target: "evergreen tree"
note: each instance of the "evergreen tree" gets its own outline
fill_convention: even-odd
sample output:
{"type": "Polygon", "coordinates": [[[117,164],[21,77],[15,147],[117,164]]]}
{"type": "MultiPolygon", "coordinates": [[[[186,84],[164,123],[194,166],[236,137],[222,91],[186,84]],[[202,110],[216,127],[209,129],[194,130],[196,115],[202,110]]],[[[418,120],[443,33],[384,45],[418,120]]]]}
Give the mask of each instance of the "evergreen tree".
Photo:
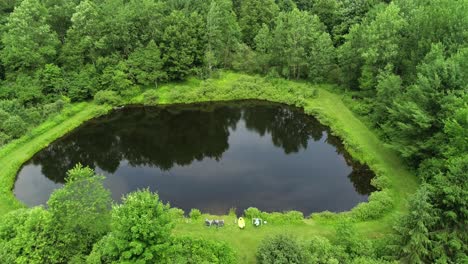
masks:
{"type": "Polygon", "coordinates": [[[430,261],[429,255],[434,243],[430,240],[430,231],[437,219],[432,214],[433,207],[430,203],[429,198],[429,191],[427,187],[421,187],[417,192],[410,202],[409,214],[403,218],[400,224],[396,229],[399,242],[397,246],[399,249],[398,258],[407,263],[429,263],[430,261]]]}

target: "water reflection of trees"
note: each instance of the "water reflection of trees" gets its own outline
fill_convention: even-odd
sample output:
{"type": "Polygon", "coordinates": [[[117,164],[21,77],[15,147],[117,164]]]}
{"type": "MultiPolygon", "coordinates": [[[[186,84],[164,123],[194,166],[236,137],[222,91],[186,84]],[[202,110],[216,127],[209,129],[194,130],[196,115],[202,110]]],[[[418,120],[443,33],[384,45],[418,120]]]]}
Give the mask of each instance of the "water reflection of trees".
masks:
{"type": "Polygon", "coordinates": [[[209,108],[198,108],[190,111],[174,108],[169,109],[147,108],[127,109],[90,121],[70,134],[54,143],[36,155],[33,159],[33,163],[42,165],[42,173],[56,182],[63,182],[64,172],[79,162],[94,168],[99,167],[107,172],[114,173],[122,160],[126,160],[133,166],[155,166],[167,171],[175,165],[188,165],[194,160],[200,160],[206,157],[219,159],[228,148],[229,127],[234,127],[240,118],[240,110],[233,111],[226,108],[221,108],[214,111],[209,108]]]}
{"type": "MultiPolygon", "coordinates": [[[[245,120],[246,128],[261,135],[270,134],[274,145],[283,149],[286,154],[296,152],[303,148],[307,148],[308,139],[321,140],[327,128],[316,120],[296,109],[278,105],[257,102],[253,103],[243,103],[219,105],[177,106],[165,108],[146,108],[124,109],[88,122],[70,134],[54,143],[36,155],[31,162],[42,165],[42,173],[55,182],[63,182],[66,171],[79,162],[94,168],[98,167],[110,173],[114,173],[122,160],[127,160],[132,166],[154,166],[166,171],[177,165],[187,165],[196,160],[201,160],[206,157],[219,160],[228,147],[229,129],[234,129],[241,118],[245,120]]],[[[369,183],[373,175],[368,168],[355,162],[344,149],[340,140],[328,133],[327,142],[336,148],[337,153],[344,155],[346,162],[353,167],[352,173],[348,176],[359,193],[366,194],[373,190],[369,183]]]]}
{"type": "Polygon", "coordinates": [[[376,188],[370,184],[375,175],[371,169],[368,166],[357,161],[352,158],[350,154],[346,151],[342,141],[337,137],[331,134],[331,131],[327,128],[328,132],[328,136],[326,142],[334,146],[337,153],[343,156],[348,166],[354,168],[348,176],[348,179],[352,182],[355,189],[359,194],[365,195],[370,193],[376,190],[376,188]]]}
{"type": "Polygon", "coordinates": [[[244,110],[243,117],[246,123],[246,126],[249,130],[254,131],[262,135],[267,133],[271,134],[273,144],[284,149],[285,153],[290,153],[297,152],[302,148],[307,148],[307,143],[310,137],[316,141],[320,139],[326,128],[315,119],[308,116],[296,109],[287,107],[283,107],[276,105],[268,105],[268,106],[248,108],[244,110]]]}

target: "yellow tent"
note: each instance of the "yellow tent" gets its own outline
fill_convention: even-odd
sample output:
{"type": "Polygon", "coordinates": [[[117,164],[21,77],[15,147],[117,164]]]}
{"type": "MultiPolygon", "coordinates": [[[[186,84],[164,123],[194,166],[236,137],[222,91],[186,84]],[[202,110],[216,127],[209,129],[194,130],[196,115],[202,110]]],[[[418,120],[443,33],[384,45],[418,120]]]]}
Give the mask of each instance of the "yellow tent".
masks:
{"type": "Polygon", "coordinates": [[[241,216],[238,220],[238,225],[240,229],[244,229],[245,227],[245,221],[241,216]]]}

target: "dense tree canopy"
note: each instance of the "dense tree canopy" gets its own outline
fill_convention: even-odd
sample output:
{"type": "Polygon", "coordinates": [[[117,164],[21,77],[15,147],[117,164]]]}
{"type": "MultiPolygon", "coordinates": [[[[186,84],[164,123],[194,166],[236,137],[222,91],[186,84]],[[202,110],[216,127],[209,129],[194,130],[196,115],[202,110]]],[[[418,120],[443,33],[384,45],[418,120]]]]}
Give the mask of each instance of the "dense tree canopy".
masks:
{"type": "MultiPolygon", "coordinates": [[[[0,145],[8,144],[59,112],[68,104],[96,98],[97,102],[119,102],[121,97],[130,97],[143,88],[157,87],[159,83],[183,79],[194,75],[205,79],[219,69],[229,69],[314,82],[333,82],[354,111],[391,147],[395,150],[420,177],[423,186],[410,202],[410,213],[402,218],[395,232],[398,238],[393,241],[402,250],[390,250],[387,257],[415,262],[462,263],[467,257],[468,231],[467,199],[468,127],[468,29],[468,0],[329,0],[49,0],[2,0],[0,4],[0,145]]],[[[97,242],[91,257],[112,260],[160,259],[164,257],[153,252],[153,245],[146,247],[132,243],[132,230],[125,230],[128,224],[125,217],[145,207],[132,203],[133,197],[157,204],[157,196],[144,192],[129,196],[125,204],[112,210],[112,221],[107,214],[108,200],[99,185],[99,179],[89,180],[90,171],[78,167],[71,175],[66,187],[51,197],[49,208],[20,209],[3,218],[0,228],[0,259],[5,263],[30,261],[58,263],[71,261],[82,262],[97,242]],[[93,186],[89,194],[100,202],[94,207],[82,207],[89,197],[78,198],[71,195],[82,181],[93,186]],[[81,229],[83,235],[70,239],[64,232],[81,229]],[[86,212],[82,215],[72,212],[71,208],[86,212]]],[[[147,213],[155,219],[132,224],[164,224],[166,207],[162,205],[147,213]]],[[[360,263],[370,263],[371,254],[356,256],[356,251],[365,251],[342,245],[344,252],[360,263]]],[[[156,234],[147,238],[159,246],[175,245],[175,240],[164,241],[156,234]]],[[[316,240],[310,247],[318,251],[330,246],[330,242],[316,240]]],[[[224,251],[224,247],[212,245],[214,252],[224,251]]],[[[181,239],[179,244],[200,243],[181,239]]],[[[274,249],[278,244],[265,245],[264,249],[274,249]]],[[[220,262],[221,256],[217,255],[209,261],[220,262]]],[[[332,255],[330,259],[343,260],[339,255],[332,255]]],[[[324,259],[317,254],[311,254],[316,259],[324,259]]],[[[289,243],[288,247],[294,250],[295,244],[289,243]]]]}

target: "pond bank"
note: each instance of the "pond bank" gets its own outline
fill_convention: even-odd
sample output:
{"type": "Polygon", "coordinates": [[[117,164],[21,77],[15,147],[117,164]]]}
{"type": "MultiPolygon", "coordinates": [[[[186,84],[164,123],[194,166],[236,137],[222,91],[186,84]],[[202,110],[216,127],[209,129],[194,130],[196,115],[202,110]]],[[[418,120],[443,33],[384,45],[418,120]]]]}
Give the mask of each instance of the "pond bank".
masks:
{"type": "MultiPolygon", "coordinates": [[[[314,235],[333,236],[335,223],[348,216],[354,221],[359,233],[368,237],[380,236],[392,228],[394,217],[406,211],[406,198],[416,190],[417,184],[415,176],[407,170],[396,154],[385,146],[369,128],[344,105],[339,95],[329,92],[326,86],[302,83],[276,79],[270,80],[237,73],[222,73],[220,78],[206,81],[191,79],[183,83],[173,83],[165,85],[156,90],[147,89],[131,99],[126,100],[125,104],[144,104],[149,102],[161,104],[186,103],[248,99],[260,99],[303,107],[306,113],[314,116],[332,129],[333,133],[342,139],[347,149],[355,159],[367,164],[377,175],[374,184],[383,190],[372,194],[369,202],[361,204],[348,212],[338,214],[326,213],[313,214],[310,219],[304,219],[303,223],[270,225],[257,229],[251,228],[241,231],[228,224],[222,229],[206,229],[201,221],[180,221],[177,225],[176,234],[186,234],[228,241],[239,254],[239,261],[251,262],[254,258],[256,246],[265,236],[285,231],[303,237],[314,235]]],[[[28,135],[5,146],[0,151],[0,215],[22,206],[14,196],[12,191],[17,173],[21,166],[40,150],[88,120],[108,112],[112,107],[98,105],[94,103],[80,103],[67,106],[63,112],[31,131],[28,135]]],[[[227,224],[230,217],[225,216],[227,224]]]]}

